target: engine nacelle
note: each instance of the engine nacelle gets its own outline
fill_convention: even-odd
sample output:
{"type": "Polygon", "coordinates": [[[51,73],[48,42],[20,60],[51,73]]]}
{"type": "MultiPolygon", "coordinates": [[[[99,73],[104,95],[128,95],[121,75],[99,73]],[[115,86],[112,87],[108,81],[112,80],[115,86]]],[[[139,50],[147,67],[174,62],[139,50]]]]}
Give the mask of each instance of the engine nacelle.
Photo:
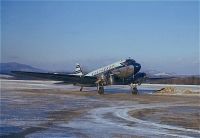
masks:
{"type": "Polygon", "coordinates": [[[111,85],[115,84],[115,80],[116,76],[114,74],[110,74],[106,73],[108,74],[102,74],[99,78],[100,81],[101,79],[104,83],[104,85],[111,85]]]}

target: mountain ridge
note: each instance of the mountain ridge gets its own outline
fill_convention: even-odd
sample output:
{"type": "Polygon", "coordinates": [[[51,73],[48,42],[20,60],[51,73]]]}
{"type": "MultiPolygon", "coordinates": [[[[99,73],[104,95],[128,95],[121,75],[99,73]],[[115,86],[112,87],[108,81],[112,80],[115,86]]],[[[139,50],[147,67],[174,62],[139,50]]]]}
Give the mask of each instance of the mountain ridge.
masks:
{"type": "Polygon", "coordinates": [[[14,62],[9,62],[5,63],[0,63],[0,74],[6,74],[8,75],[12,74],[11,71],[22,71],[37,72],[45,72],[44,70],[28,65],[20,63],[14,62]]]}

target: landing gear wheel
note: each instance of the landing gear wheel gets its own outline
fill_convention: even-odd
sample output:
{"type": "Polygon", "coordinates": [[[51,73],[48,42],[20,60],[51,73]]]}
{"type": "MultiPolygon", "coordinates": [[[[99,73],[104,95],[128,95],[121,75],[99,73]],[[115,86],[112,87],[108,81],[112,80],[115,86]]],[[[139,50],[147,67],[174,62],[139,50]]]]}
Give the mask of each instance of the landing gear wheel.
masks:
{"type": "Polygon", "coordinates": [[[137,95],[138,93],[138,89],[136,88],[132,88],[132,93],[133,95],[137,95]]]}
{"type": "Polygon", "coordinates": [[[100,86],[98,90],[98,92],[100,95],[104,94],[104,87],[102,86],[100,86]]]}
{"type": "Polygon", "coordinates": [[[80,90],[81,92],[83,89],[83,87],[81,87],[80,90]]]}

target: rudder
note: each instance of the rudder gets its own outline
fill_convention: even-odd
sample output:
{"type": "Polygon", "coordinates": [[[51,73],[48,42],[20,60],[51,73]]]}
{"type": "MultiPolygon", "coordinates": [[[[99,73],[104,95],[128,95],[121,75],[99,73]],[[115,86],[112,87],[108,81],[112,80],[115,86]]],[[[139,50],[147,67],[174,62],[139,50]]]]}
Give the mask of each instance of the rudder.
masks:
{"type": "Polygon", "coordinates": [[[76,75],[83,75],[82,68],[81,70],[80,64],[77,63],[76,65],[75,72],[76,75]]]}

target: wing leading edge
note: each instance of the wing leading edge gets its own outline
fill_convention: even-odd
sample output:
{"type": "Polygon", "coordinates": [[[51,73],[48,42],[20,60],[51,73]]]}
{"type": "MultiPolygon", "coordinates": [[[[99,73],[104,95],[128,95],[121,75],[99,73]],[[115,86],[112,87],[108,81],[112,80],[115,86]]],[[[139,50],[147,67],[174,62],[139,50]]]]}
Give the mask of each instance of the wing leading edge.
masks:
{"type": "Polygon", "coordinates": [[[71,75],[65,74],[49,73],[44,73],[32,72],[16,71],[12,71],[12,73],[18,76],[27,77],[32,77],[40,79],[45,79],[49,80],[62,81],[66,83],[75,84],[89,84],[87,85],[91,84],[92,85],[93,83],[94,85],[97,80],[97,78],[96,77],[88,76],[83,76],[71,75]]]}

